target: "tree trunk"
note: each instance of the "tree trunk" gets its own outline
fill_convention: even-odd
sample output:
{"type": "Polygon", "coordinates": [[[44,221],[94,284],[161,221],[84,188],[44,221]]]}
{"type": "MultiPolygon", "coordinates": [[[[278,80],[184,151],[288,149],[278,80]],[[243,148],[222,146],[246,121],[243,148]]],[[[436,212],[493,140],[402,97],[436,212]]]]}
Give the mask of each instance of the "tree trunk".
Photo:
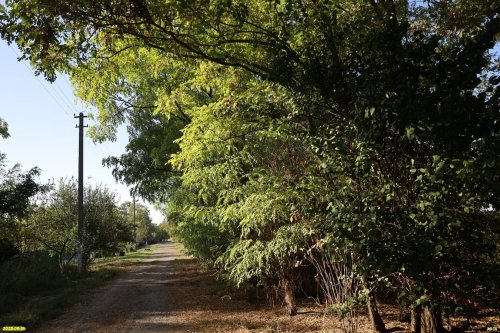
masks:
{"type": "Polygon", "coordinates": [[[367,304],[370,321],[372,326],[373,332],[378,333],[386,333],[387,331],[385,327],[385,325],[378,311],[378,310],[375,297],[373,293],[370,293],[368,296],[367,304]]]}
{"type": "Polygon", "coordinates": [[[64,260],[62,255],[60,253],[58,256],[58,262],[61,276],[62,275],[64,275],[64,260]]]}
{"type": "Polygon", "coordinates": [[[287,279],[284,279],[283,284],[285,302],[287,307],[288,312],[290,316],[293,316],[297,315],[297,307],[295,298],[294,289],[291,282],[287,279]]]}
{"type": "Polygon", "coordinates": [[[421,333],[445,333],[446,331],[443,326],[442,317],[441,313],[440,313],[439,309],[433,309],[426,306],[421,313],[421,333]]]}
{"type": "Polygon", "coordinates": [[[421,313],[422,309],[421,306],[417,305],[413,305],[411,311],[411,315],[410,332],[413,333],[421,333],[421,313]]]}

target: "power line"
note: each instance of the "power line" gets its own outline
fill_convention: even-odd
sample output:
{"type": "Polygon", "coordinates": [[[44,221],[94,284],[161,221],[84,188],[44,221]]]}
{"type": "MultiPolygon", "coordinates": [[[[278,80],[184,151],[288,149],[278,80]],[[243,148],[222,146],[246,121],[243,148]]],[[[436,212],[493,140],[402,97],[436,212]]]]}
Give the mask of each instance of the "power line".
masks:
{"type": "Polygon", "coordinates": [[[32,73],[35,78],[43,88],[51,97],[63,111],[70,120],[72,118],[71,117],[69,113],[68,113],[66,109],[59,101],[49,90],[42,82],[37,75],[36,75],[31,67],[27,65],[25,61],[21,60],[20,61],[20,57],[14,48],[10,45],[9,46],[9,47],[19,61],[23,63],[32,73]]]}
{"type": "MultiPolygon", "coordinates": [[[[69,119],[72,119],[70,115],[66,109],[74,110],[76,113],[76,108],[70,105],[69,99],[60,87],[59,85],[50,85],[54,91],[60,98],[58,99],[46,86],[39,78],[34,72],[32,68],[23,60],[20,60],[28,70],[32,73],[34,77],[49,95],[57,104],[69,119]],[[61,104],[60,100],[66,104],[67,108],[61,104]],[[55,88],[58,87],[59,91],[55,88]]],[[[95,157],[99,159],[102,152],[96,151],[95,145],[91,145],[92,149],[91,150],[95,157]]],[[[13,47],[10,44],[9,47],[16,57],[20,59],[19,55],[13,47]]],[[[70,84],[69,80],[66,81],[70,84]]]]}
{"type": "MultiPolygon", "coordinates": [[[[109,148],[107,143],[108,142],[104,141],[97,144],[95,144],[91,145],[93,151],[97,158],[99,153],[101,155],[106,155],[110,156],[113,155],[113,154],[109,148]]],[[[68,85],[72,85],[72,84],[66,75],[62,75],[60,78],[65,81],[68,85]]]]}
{"type": "MultiPolygon", "coordinates": [[[[43,88],[48,95],[50,96],[69,119],[73,119],[66,109],[68,109],[76,113],[78,113],[75,107],[71,105],[70,100],[56,81],[54,83],[51,87],[53,91],[59,98],[56,97],[39,78],[34,72],[32,68],[27,64],[25,60],[20,60],[20,57],[16,50],[11,46],[13,45],[8,45],[10,49],[19,61],[32,73],[34,77],[43,88]],[[62,104],[64,102],[65,106],[62,104]]],[[[106,145],[102,142],[101,147],[106,151],[100,151],[95,144],[91,145],[91,150],[95,157],[98,159],[102,158],[103,155],[112,155],[112,154],[106,145]]],[[[62,76],[70,86],[71,83],[66,76],[62,76]]]]}
{"type": "Polygon", "coordinates": [[[76,109],[70,100],[59,85],[57,80],[50,85],[54,90],[61,98],[64,103],[70,108],[68,109],[76,109]]]}

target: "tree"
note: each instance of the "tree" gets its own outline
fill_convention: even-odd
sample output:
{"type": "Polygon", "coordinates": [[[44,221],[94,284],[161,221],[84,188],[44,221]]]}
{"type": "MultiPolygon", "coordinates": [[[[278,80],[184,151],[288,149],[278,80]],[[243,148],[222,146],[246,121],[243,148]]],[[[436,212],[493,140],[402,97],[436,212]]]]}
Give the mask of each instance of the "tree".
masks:
{"type": "Polygon", "coordinates": [[[163,199],[167,196],[168,190],[175,185],[175,174],[168,162],[169,156],[178,151],[178,146],[175,142],[181,135],[180,129],[189,121],[189,117],[183,113],[183,106],[185,102],[164,100],[167,91],[174,91],[184,84],[178,76],[182,77],[185,65],[180,62],[164,61],[157,52],[133,48],[121,53],[119,57],[110,58],[104,62],[97,59],[73,70],[71,80],[75,86],[80,97],[87,102],[97,106],[98,113],[93,116],[99,123],[88,131],[96,142],[114,138],[118,125],[126,123],[130,141],[126,147],[126,153],[120,156],[110,156],[102,162],[113,170],[113,174],[117,180],[135,187],[136,194],[152,201],[163,199]],[[155,69],[151,70],[152,63],[156,63],[155,69]]]}
{"type": "Polygon", "coordinates": [[[133,230],[123,217],[118,207],[116,199],[116,194],[104,186],[100,185],[94,186],[87,186],[84,191],[84,231],[83,236],[84,240],[83,247],[83,255],[88,264],[90,262],[92,253],[97,252],[107,255],[116,253],[121,250],[123,243],[132,241],[132,232],[133,230]]]}
{"type": "Polygon", "coordinates": [[[152,224],[152,229],[150,241],[150,244],[159,243],[168,240],[169,236],[167,230],[164,225],[160,224],[152,224]]]}
{"type": "Polygon", "coordinates": [[[42,248],[49,251],[52,255],[57,256],[60,270],[63,274],[65,266],[76,256],[77,242],[76,231],[77,217],[77,185],[74,179],[61,179],[56,187],[52,185],[51,191],[45,194],[42,198],[29,219],[30,223],[29,230],[30,236],[40,243],[42,248]]]}
{"type": "Polygon", "coordinates": [[[296,241],[303,228],[298,219],[300,212],[296,189],[304,170],[312,157],[308,149],[293,137],[294,126],[285,124],[277,115],[286,113],[284,93],[264,82],[260,82],[239,69],[229,69],[218,66],[205,65],[198,70],[196,85],[212,92],[212,98],[204,104],[189,110],[191,121],[183,130],[183,135],[179,142],[180,152],[172,157],[172,164],[182,171],[180,187],[169,202],[169,220],[177,225],[176,234],[189,250],[228,273],[229,277],[238,284],[253,280],[265,285],[270,291],[277,292],[286,301],[288,310],[291,315],[297,314],[295,295],[302,282],[298,273],[302,256],[299,252],[300,245],[296,241]]]}
{"type": "MultiPolygon", "coordinates": [[[[10,257],[19,251],[21,240],[21,220],[25,219],[29,214],[31,209],[31,199],[38,193],[43,190],[43,186],[37,183],[36,178],[40,175],[40,170],[36,167],[26,172],[22,172],[19,164],[14,165],[11,169],[6,167],[6,155],[0,152],[0,262],[10,257]]],[[[9,136],[7,123],[0,118],[0,136],[6,138],[9,136]]]]}
{"type": "MultiPolygon", "coordinates": [[[[52,187],[50,191],[44,196],[30,219],[30,229],[33,237],[37,239],[43,247],[58,257],[60,268],[62,272],[65,266],[76,256],[77,242],[76,231],[77,217],[77,185],[75,179],[61,179],[57,185],[52,187]]],[[[116,203],[115,194],[105,187],[99,186],[85,186],[84,191],[84,211],[83,256],[85,267],[89,264],[93,253],[112,254],[120,250],[121,243],[132,241],[132,228],[127,223],[120,212],[116,203]]]]}
{"type": "Polygon", "coordinates": [[[172,226],[168,221],[164,220],[158,226],[158,232],[160,236],[159,239],[159,241],[166,241],[170,239],[171,237],[172,230],[172,226]]]}
{"type": "Polygon", "coordinates": [[[154,235],[155,228],[152,222],[150,215],[149,209],[145,206],[141,204],[135,204],[135,222],[134,219],[134,205],[130,202],[123,202],[122,207],[126,212],[126,217],[127,225],[133,230],[133,234],[132,238],[136,245],[144,244],[147,245],[154,239],[154,235]]]}
{"type": "Polygon", "coordinates": [[[5,139],[9,137],[10,136],[8,130],[8,125],[1,117],[0,120],[0,137],[4,138],[5,139]]]}

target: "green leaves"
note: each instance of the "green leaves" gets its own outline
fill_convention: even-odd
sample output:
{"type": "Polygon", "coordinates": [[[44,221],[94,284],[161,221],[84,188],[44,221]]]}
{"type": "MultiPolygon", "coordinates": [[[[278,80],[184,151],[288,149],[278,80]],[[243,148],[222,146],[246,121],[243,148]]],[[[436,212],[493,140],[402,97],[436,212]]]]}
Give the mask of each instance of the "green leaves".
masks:
{"type": "Polygon", "coordinates": [[[269,267],[280,267],[281,280],[295,270],[304,248],[311,247],[310,233],[358,254],[357,272],[366,276],[399,274],[404,266],[403,277],[437,297],[440,288],[452,288],[443,280],[460,270],[473,277],[477,264],[496,252],[490,246],[480,249],[499,220],[499,160],[498,79],[491,54],[498,34],[497,9],[493,3],[459,1],[449,8],[433,1],[422,7],[396,1],[393,7],[365,1],[294,2],[290,1],[152,1],[132,6],[126,1],[104,2],[80,1],[76,7],[69,2],[10,1],[1,17],[0,32],[9,41],[16,42],[37,69],[51,78],[58,69],[69,72],[81,98],[98,108],[98,125],[92,132],[95,140],[113,139],[115,128],[126,121],[131,139],[125,155],[107,160],[117,178],[129,184],[140,184],[141,195],[169,201],[169,215],[176,225],[176,232],[190,250],[211,263],[222,265],[237,282],[274,273],[269,267]]]}
{"type": "Polygon", "coordinates": [[[406,135],[409,140],[414,140],[415,138],[415,128],[411,127],[407,127],[406,130],[406,135]]]}
{"type": "Polygon", "coordinates": [[[41,172],[37,167],[22,173],[20,166],[17,164],[10,168],[6,168],[6,158],[5,154],[0,153],[0,262],[19,252],[24,234],[24,220],[30,216],[33,198],[38,194],[44,191],[45,187],[37,183],[36,179],[41,172]]]}
{"type": "Polygon", "coordinates": [[[4,138],[5,139],[9,137],[10,136],[8,130],[8,125],[1,117],[0,120],[0,137],[4,138]]]}

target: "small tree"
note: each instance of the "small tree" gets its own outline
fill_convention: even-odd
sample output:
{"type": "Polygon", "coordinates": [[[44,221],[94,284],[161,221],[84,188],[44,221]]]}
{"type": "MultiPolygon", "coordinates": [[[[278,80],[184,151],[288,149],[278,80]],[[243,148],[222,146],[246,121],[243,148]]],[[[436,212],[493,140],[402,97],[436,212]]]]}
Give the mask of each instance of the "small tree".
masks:
{"type": "MultiPolygon", "coordinates": [[[[76,205],[77,187],[75,179],[60,179],[58,186],[53,186],[51,191],[42,198],[31,219],[30,232],[40,243],[43,247],[58,257],[61,270],[75,257],[77,245],[76,237],[77,209],[76,205]]],[[[105,187],[99,185],[94,187],[90,186],[84,188],[84,262],[86,266],[90,263],[93,252],[112,253],[118,250],[120,243],[132,240],[132,230],[118,209],[114,193],[105,187]]]]}
{"type": "Polygon", "coordinates": [[[51,191],[42,197],[38,205],[33,214],[29,219],[30,223],[29,231],[32,237],[36,239],[42,246],[52,254],[58,257],[59,266],[62,274],[66,265],[73,259],[76,254],[77,242],[76,235],[77,213],[77,187],[74,179],[60,179],[57,188],[53,184],[51,191]]]}
{"type": "MultiPolygon", "coordinates": [[[[6,164],[7,160],[6,155],[0,152],[0,262],[6,259],[19,251],[21,235],[20,225],[20,221],[28,216],[31,208],[31,204],[30,199],[44,188],[36,182],[36,178],[40,173],[39,168],[34,168],[26,172],[21,171],[19,163],[8,169],[6,164]]],[[[9,137],[7,124],[4,120],[0,118],[0,138],[5,138],[9,137]]]]}
{"type": "Polygon", "coordinates": [[[116,200],[115,193],[111,192],[107,187],[100,185],[95,186],[86,186],[84,193],[84,258],[87,264],[90,263],[92,252],[100,252],[106,254],[113,254],[118,251],[121,243],[132,241],[132,230],[126,220],[120,212],[116,200]]]}

